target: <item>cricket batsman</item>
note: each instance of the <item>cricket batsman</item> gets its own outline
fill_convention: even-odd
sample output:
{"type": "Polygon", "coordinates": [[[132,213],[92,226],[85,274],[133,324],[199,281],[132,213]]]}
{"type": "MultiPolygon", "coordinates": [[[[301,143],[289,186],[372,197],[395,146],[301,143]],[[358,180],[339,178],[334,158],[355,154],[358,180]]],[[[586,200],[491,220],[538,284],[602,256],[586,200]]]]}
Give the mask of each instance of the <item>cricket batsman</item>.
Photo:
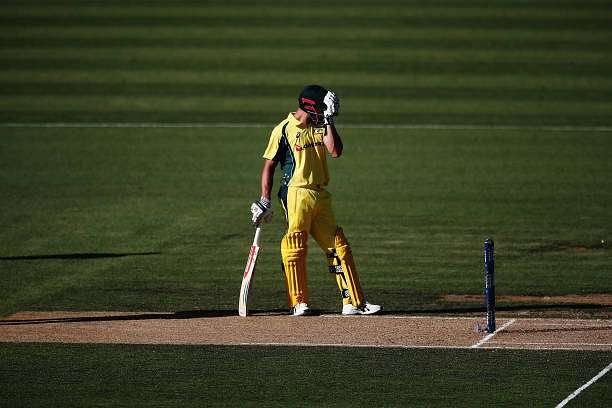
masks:
{"type": "Polygon", "coordinates": [[[336,159],[343,153],[343,144],[334,122],[339,112],[339,99],[335,93],[318,85],[307,85],[298,96],[298,107],[272,130],[268,145],[263,155],[264,161],[261,177],[261,197],[251,205],[252,221],[256,225],[270,221],[272,215],[271,204],[271,193],[275,169],[280,163],[281,175],[278,197],[286,217],[287,231],[281,242],[281,252],[287,292],[287,300],[293,316],[303,316],[312,313],[308,303],[307,272],[306,264],[308,239],[311,235],[327,257],[330,272],[334,274],[342,299],[342,315],[365,315],[378,313],[382,306],[368,303],[364,296],[349,243],[341,227],[337,225],[331,205],[331,194],[325,189],[330,179],[327,163],[327,153],[336,159]]]}

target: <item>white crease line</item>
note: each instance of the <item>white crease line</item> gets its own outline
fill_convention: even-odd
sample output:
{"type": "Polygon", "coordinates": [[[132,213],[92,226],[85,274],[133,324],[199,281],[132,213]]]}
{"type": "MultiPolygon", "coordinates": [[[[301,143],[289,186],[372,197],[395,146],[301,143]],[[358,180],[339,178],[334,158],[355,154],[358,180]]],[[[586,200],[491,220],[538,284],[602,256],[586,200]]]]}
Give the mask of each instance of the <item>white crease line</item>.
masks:
{"type": "Polygon", "coordinates": [[[413,125],[407,124],[349,124],[345,125],[338,125],[338,127],[372,129],[400,129],[431,130],[530,130],[553,131],[593,131],[608,132],[612,131],[612,127],[608,126],[556,126],[550,125],[536,126],[524,125],[526,126],[514,125],[454,125],[432,124],[417,124],[413,125]]]}
{"type": "Polygon", "coordinates": [[[532,346],[530,345],[537,346],[561,346],[559,347],[568,346],[593,346],[608,347],[612,347],[612,343],[595,343],[573,342],[558,342],[560,343],[552,342],[548,343],[544,342],[502,342],[496,341],[494,345],[514,345],[518,346],[523,345],[532,346]]]}
{"type": "Polygon", "coordinates": [[[511,325],[516,322],[516,319],[511,319],[492,333],[489,334],[482,339],[478,342],[471,346],[471,348],[478,348],[487,342],[491,339],[498,333],[502,331],[511,325]]]}
{"type": "Polygon", "coordinates": [[[578,322],[574,323],[545,323],[539,324],[542,326],[563,327],[572,328],[570,327],[591,328],[601,328],[612,329],[612,326],[603,323],[599,325],[593,323],[598,323],[596,322],[578,322]]]}
{"type": "Polygon", "coordinates": [[[536,322],[540,322],[540,325],[553,325],[572,324],[576,323],[585,324],[612,324],[612,319],[607,319],[599,318],[595,319],[591,318],[569,318],[565,319],[555,318],[547,318],[521,317],[521,323],[536,322]]]}
{"type": "Polygon", "coordinates": [[[12,123],[0,123],[0,127],[11,128],[254,128],[273,127],[273,124],[253,123],[176,123],[151,122],[52,122],[30,123],[22,123],[14,122],[12,123]]]}
{"type": "Polygon", "coordinates": [[[387,315],[349,315],[349,316],[338,314],[323,314],[318,317],[329,318],[348,318],[346,319],[354,318],[365,319],[363,318],[374,319],[417,319],[422,320],[426,319],[431,320],[478,320],[478,317],[471,317],[449,316],[409,316],[387,315]]]}
{"type": "Polygon", "coordinates": [[[571,400],[577,396],[588,387],[597,381],[602,377],[609,371],[612,369],[612,363],[610,363],[594,377],[589,381],[579,388],[577,389],[566,398],[558,404],[555,408],[560,408],[564,406],[571,400]]]}
{"type": "Polygon", "coordinates": [[[473,350],[483,350],[481,351],[490,350],[520,350],[543,351],[602,351],[604,352],[609,350],[602,349],[591,347],[593,348],[579,348],[575,346],[528,346],[526,345],[522,346],[518,344],[514,345],[498,346],[496,342],[495,345],[486,345],[473,350]]]}
{"type": "MultiPolygon", "coordinates": [[[[42,122],[38,123],[7,122],[0,124],[0,128],[272,128],[275,123],[248,123],[230,122],[208,123],[193,122],[175,123],[153,122],[42,122]]],[[[612,132],[612,126],[533,126],[527,125],[523,126],[517,125],[455,125],[433,124],[373,124],[350,124],[338,125],[339,128],[370,129],[447,130],[528,130],[551,131],[564,131],[569,132],[578,131],[601,132],[612,132]]]]}

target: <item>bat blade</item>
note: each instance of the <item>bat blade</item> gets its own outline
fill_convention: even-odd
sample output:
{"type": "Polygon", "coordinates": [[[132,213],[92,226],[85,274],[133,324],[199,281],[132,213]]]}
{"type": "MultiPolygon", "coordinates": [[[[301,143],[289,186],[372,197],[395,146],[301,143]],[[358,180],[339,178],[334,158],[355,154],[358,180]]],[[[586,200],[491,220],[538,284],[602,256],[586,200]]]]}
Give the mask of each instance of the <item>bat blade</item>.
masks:
{"type": "Polygon", "coordinates": [[[242,281],[239,300],[239,316],[247,316],[248,301],[249,297],[251,283],[255,270],[257,260],[260,248],[259,246],[254,244],[251,247],[249,255],[245,269],[242,281]]]}

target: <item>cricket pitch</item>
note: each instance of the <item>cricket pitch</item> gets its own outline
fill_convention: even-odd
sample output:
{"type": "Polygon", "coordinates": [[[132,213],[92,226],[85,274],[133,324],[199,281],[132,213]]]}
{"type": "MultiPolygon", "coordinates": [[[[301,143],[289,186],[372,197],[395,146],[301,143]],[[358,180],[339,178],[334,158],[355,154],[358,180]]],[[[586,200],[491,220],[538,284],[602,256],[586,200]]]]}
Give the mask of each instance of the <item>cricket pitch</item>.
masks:
{"type": "Polygon", "coordinates": [[[0,321],[0,342],[107,343],[134,344],[166,344],[348,347],[407,348],[546,349],[589,350],[612,351],[612,319],[597,319],[499,318],[497,324],[498,330],[491,334],[476,331],[475,327],[483,322],[482,318],[470,317],[415,316],[403,315],[357,316],[323,315],[298,318],[280,314],[259,314],[243,317],[227,314],[199,312],[84,312],[19,312],[0,321]]]}

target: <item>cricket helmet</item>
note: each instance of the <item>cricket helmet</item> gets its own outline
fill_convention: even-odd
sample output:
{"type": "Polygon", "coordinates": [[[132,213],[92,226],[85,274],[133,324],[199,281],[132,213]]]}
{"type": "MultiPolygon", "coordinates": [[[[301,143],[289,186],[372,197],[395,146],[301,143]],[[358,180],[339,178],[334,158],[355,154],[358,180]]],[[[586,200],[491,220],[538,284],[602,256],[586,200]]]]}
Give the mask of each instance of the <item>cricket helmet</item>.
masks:
{"type": "Polygon", "coordinates": [[[322,126],[324,122],[324,112],[327,107],[324,100],[328,90],[318,85],[308,85],[300,92],[298,99],[299,107],[303,110],[308,113],[310,119],[314,126],[322,126]]]}

